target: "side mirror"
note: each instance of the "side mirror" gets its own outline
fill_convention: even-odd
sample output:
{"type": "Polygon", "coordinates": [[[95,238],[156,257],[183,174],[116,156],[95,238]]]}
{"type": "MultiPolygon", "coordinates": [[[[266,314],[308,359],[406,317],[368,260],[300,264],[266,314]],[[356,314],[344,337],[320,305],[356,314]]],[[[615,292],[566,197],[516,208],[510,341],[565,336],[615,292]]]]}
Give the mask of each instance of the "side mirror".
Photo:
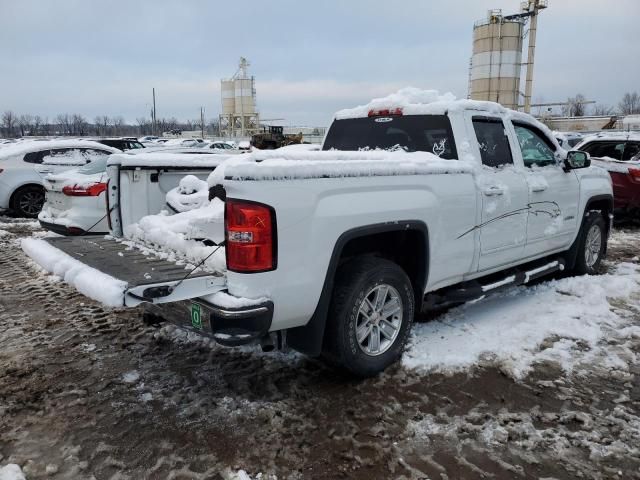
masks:
{"type": "Polygon", "coordinates": [[[586,168],[590,166],[591,162],[589,153],[577,150],[569,151],[565,160],[564,161],[564,170],[567,171],[574,169],[586,168]]]}

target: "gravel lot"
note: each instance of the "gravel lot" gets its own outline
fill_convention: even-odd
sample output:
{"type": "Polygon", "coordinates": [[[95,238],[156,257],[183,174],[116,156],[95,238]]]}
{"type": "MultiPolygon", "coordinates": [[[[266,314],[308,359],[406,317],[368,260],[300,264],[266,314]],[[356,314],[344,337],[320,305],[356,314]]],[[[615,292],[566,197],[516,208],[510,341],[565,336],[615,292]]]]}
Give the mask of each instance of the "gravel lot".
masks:
{"type": "MultiPolygon", "coordinates": [[[[597,362],[568,375],[556,362],[540,362],[525,378],[515,379],[497,363],[483,360],[465,370],[452,373],[422,373],[399,366],[374,379],[357,381],[295,353],[264,354],[254,348],[226,349],[165,325],[144,326],[138,310],[107,310],[37,269],[19,249],[18,238],[41,233],[36,223],[0,216],[0,464],[19,463],[27,478],[200,479],[243,478],[243,469],[253,478],[371,479],[376,478],[436,479],[481,478],[640,478],[640,333],[607,336],[603,342],[623,360],[616,365],[597,362]]],[[[614,232],[606,268],[611,269],[621,262],[638,263],[639,228],[627,225],[614,232]]],[[[610,306],[631,325],[640,326],[640,312],[629,302],[615,301],[610,306]]]]}

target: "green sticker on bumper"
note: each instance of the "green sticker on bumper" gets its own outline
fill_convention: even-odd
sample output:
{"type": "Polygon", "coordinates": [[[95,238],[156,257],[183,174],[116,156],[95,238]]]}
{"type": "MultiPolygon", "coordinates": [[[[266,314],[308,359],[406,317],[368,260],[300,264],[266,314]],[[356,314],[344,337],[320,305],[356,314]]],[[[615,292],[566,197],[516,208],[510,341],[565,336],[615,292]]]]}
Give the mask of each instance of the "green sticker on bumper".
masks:
{"type": "Polygon", "coordinates": [[[201,308],[199,304],[193,303],[192,302],[191,309],[191,322],[193,327],[198,329],[202,329],[202,323],[201,308]]]}

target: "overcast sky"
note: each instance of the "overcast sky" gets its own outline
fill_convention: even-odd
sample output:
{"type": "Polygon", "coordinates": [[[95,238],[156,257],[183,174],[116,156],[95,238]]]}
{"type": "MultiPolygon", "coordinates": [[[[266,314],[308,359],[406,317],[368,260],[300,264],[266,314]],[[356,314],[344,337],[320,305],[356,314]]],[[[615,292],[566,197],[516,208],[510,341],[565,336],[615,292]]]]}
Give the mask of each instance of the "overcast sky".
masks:
{"type": "MultiPolygon", "coordinates": [[[[205,106],[208,119],[220,113],[220,78],[234,75],[240,55],[251,61],[250,73],[256,77],[258,107],[263,118],[286,118],[285,124],[326,125],[336,109],[353,106],[409,85],[452,92],[459,97],[466,97],[473,21],[484,18],[489,8],[502,8],[506,14],[517,11],[519,0],[412,0],[254,1],[75,0],[0,0],[0,109],[51,117],[59,113],[81,113],[91,120],[97,115],[121,115],[131,122],[150,111],[152,86],[156,88],[158,116],[174,116],[182,120],[199,117],[199,106],[205,106]]],[[[600,103],[616,104],[625,91],[640,91],[640,0],[549,0],[550,7],[540,15],[533,101],[561,101],[579,92],[600,103]]]]}

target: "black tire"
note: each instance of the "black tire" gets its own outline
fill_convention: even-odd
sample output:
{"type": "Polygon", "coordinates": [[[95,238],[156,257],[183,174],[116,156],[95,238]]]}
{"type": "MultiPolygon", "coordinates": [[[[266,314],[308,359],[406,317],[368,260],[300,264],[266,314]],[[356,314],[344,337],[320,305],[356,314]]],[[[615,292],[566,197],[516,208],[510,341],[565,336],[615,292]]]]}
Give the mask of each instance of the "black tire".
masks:
{"type": "Polygon", "coordinates": [[[41,210],[45,200],[45,192],[44,188],[38,185],[26,185],[15,191],[11,198],[11,208],[15,214],[21,217],[32,218],[36,218],[41,210]]]}
{"type": "Polygon", "coordinates": [[[327,321],[323,347],[323,356],[331,363],[339,365],[357,376],[368,377],[378,374],[401,357],[414,319],[415,305],[413,290],[410,280],[402,268],[389,260],[372,257],[359,257],[348,262],[338,270],[327,321]],[[402,313],[400,320],[397,313],[382,319],[377,311],[369,310],[370,319],[360,309],[365,306],[365,300],[375,299],[378,292],[381,299],[380,314],[383,306],[391,306],[385,311],[389,313],[395,303],[397,311],[402,313]],[[357,324],[362,328],[361,332],[370,332],[361,343],[356,336],[357,324]],[[376,337],[379,352],[375,354],[376,337]],[[365,349],[371,349],[370,353],[366,353],[365,349]]]}
{"type": "Polygon", "coordinates": [[[584,220],[583,224],[579,233],[578,239],[576,260],[573,272],[578,275],[588,274],[593,275],[598,273],[601,263],[606,251],[607,231],[605,220],[599,212],[590,212],[584,220]],[[592,257],[589,252],[590,248],[595,246],[589,238],[592,228],[595,235],[599,235],[600,240],[598,251],[592,250],[592,257]]]}

